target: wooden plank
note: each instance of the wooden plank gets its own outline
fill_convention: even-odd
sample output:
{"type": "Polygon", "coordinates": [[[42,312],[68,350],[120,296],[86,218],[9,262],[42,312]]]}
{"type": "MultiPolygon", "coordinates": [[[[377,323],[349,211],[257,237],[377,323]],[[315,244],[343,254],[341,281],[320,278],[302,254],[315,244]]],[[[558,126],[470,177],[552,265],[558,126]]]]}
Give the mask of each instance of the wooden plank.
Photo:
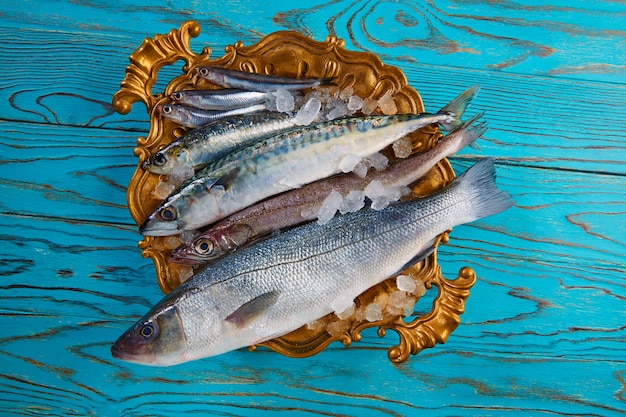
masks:
{"type": "Polygon", "coordinates": [[[217,51],[222,51],[224,46],[238,40],[250,43],[271,32],[282,29],[297,30],[322,41],[330,32],[346,40],[351,49],[372,51],[391,61],[401,60],[426,64],[512,72],[523,74],[544,75],[618,83],[626,81],[626,45],[624,41],[626,22],[626,7],[623,3],[607,0],[590,3],[582,0],[569,1],[524,3],[483,1],[393,2],[314,1],[304,7],[285,1],[260,3],[256,1],[239,0],[224,7],[219,2],[199,5],[195,1],[185,0],[172,5],[156,5],[148,1],[98,2],[81,3],[57,0],[52,8],[45,2],[11,3],[4,6],[3,17],[9,27],[51,27],[84,33],[125,35],[131,33],[143,36],[166,32],[186,20],[195,19],[201,22],[209,39],[213,39],[217,51]]]}
{"type": "Polygon", "coordinates": [[[132,154],[136,139],[135,134],[116,130],[93,129],[30,123],[0,122],[0,187],[3,198],[0,204],[0,212],[47,217],[55,217],[126,224],[134,224],[126,207],[126,187],[138,161],[132,154]]]}
{"type": "MultiPolygon", "coordinates": [[[[4,366],[0,372],[0,414],[89,415],[146,415],[211,414],[256,416],[291,410],[294,414],[347,415],[408,415],[422,411],[433,415],[468,414],[493,415],[617,415],[623,407],[624,356],[623,331],[615,333],[613,341],[603,338],[602,330],[612,325],[598,315],[592,316],[588,336],[570,342],[576,353],[567,348],[567,335],[554,328],[570,327],[571,305],[557,305],[565,291],[549,296],[555,282],[543,279],[560,265],[546,262],[523,285],[533,290],[528,296],[512,276],[516,266],[506,271],[498,260],[503,258],[501,246],[482,242],[481,230],[466,230],[485,249],[478,258],[473,250],[452,244],[467,227],[454,229],[449,252],[439,256],[482,260],[478,273],[482,276],[462,324],[445,345],[424,353],[397,367],[387,361],[385,349],[395,342],[392,334],[380,340],[372,330],[365,333],[364,340],[347,349],[337,343],[313,358],[294,360],[263,350],[252,352],[244,350],[170,368],[151,368],[119,362],[110,357],[109,345],[122,331],[160,297],[150,261],[139,258],[135,231],[98,223],[53,221],[2,215],[2,257],[1,314],[7,319],[0,346],[4,366]],[[534,302],[544,296],[552,305],[537,309],[534,302]]],[[[604,292],[605,297],[591,297],[585,308],[607,309],[612,288],[599,282],[596,288],[580,287],[574,300],[585,299],[580,293],[604,292]]]]}

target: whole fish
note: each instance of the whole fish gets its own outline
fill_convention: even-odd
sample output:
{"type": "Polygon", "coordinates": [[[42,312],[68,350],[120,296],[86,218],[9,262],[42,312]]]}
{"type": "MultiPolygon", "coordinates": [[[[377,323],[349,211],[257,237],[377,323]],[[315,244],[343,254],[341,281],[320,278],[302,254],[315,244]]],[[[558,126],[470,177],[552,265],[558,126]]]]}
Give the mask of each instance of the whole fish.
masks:
{"type": "Polygon", "coordinates": [[[190,131],[164,148],[154,154],[143,163],[143,168],[156,174],[168,174],[177,169],[188,167],[196,170],[215,160],[220,158],[241,147],[250,145],[264,138],[290,129],[297,126],[295,117],[286,113],[267,111],[262,111],[253,113],[228,117],[190,131]]]}
{"type": "Polygon", "coordinates": [[[268,107],[263,104],[255,104],[247,107],[228,110],[206,110],[184,105],[176,104],[159,104],[156,109],[160,114],[172,120],[177,123],[187,127],[194,128],[200,127],[224,118],[264,110],[268,107]]]}
{"type": "Polygon", "coordinates": [[[249,106],[269,101],[272,97],[271,93],[242,90],[243,89],[228,89],[210,90],[183,90],[172,93],[169,97],[176,103],[190,106],[201,109],[210,110],[227,110],[249,106]]]}
{"type": "Polygon", "coordinates": [[[289,90],[300,90],[330,83],[331,79],[327,78],[318,78],[304,79],[252,73],[213,66],[198,66],[195,70],[199,76],[217,85],[228,88],[234,88],[260,92],[273,92],[280,89],[289,90]]]}
{"type": "Polygon", "coordinates": [[[334,311],[340,300],[353,299],[369,288],[396,274],[431,253],[434,238],[448,229],[504,211],[514,204],[509,195],[496,187],[494,181],[494,164],[492,159],[483,159],[440,191],[430,196],[390,206],[383,210],[363,210],[334,218],[324,226],[310,223],[294,228],[236,252],[207,267],[174,290],[151,309],[144,317],[118,338],[110,350],[115,358],[148,365],[166,366],[211,356],[263,342],[283,335],[334,311]]]}
{"type": "Polygon", "coordinates": [[[436,163],[471,144],[486,131],[485,123],[474,124],[483,114],[479,114],[445,137],[430,150],[401,160],[381,171],[371,171],[363,178],[353,174],[330,177],[268,199],[238,212],[210,227],[192,241],[174,250],[169,258],[174,262],[192,265],[205,264],[215,260],[262,236],[315,219],[325,199],[333,190],[345,195],[354,190],[364,190],[371,181],[379,180],[385,187],[400,187],[412,184],[428,172],[436,163]]]}
{"type": "Polygon", "coordinates": [[[192,178],[182,184],[155,209],[139,228],[144,236],[162,236],[178,234],[186,230],[194,230],[222,219],[265,198],[290,190],[329,176],[341,171],[342,161],[371,155],[409,133],[432,123],[438,123],[449,130],[462,124],[459,119],[469,100],[477,93],[477,88],[472,88],[461,95],[441,111],[434,114],[352,117],[297,128],[236,151],[204,168],[192,178]]]}

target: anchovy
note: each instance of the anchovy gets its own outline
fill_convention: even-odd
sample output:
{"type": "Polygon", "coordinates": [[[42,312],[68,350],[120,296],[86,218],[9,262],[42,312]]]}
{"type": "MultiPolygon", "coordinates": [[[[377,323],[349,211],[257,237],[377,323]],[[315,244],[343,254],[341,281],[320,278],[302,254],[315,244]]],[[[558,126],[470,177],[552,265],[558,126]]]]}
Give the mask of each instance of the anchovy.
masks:
{"type": "Polygon", "coordinates": [[[184,90],[175,92],[170,95],[171,99],[178,104],[186,105],[201,109],[210,110],[229,110],[237,108],[246,107],[256,104],[263,103],[270,100],[272,97],[271,93],[258,92],[239,89],[228,89],[210,90],[184,90]]]}
{"type": "Polygon", "coordinates": [[[333,177],[314,182],[305,186],[263,201],[236,213],[210,227],[191,242],[174,250],[169,258],[174,262],[192,265],[209,263],[265,235],[315,219],[325,199],[333,190],[345,195],[354,190],[364,190],[371,181],[378,180],[386,187],[397,187],[406,186],[415,182],[428,172],[434,165],[444,158],[454,154],[466,146],[470,145],[486,131],[485,122],[472,126],[483,114],[478,114],[459,128],[449,134],[430,150],[399,161],[381,171],[371,171],[363,178],[353,174],[333,177]]]}
{"type": "Polygon", "coordinates": [[[297,125],[295,117],[282,112],[262,111],[253,113],[228,117],[190,131],[164,148],[158,151],[144,162],[143,168],[156,174],[169,174],[177,169],[188,167],[197,170],[239,148],[250,145],[272,135],[289,130],[297,125]]]}
{"type": "Polygon", "coordinates": [[[279,337],[336,310],[342,300],[353,299],[369,288],[398,273],[431,253],[434,239],[448,229],[504,211],[514,205],[510,196],[496,187],[493,159],[486,158],[477,163],[442,190],[430,196],[396,204],[380,211],[364,210],[336,217],[324,226],[310,223],[288,230],[227,256],[208,266],[166,296],[134,325],[118,338],[111,349],[113,356],[123,360],[147,365],[166,366],[212,356],[279,337]]]}
{"type": "Polygon", "coordinates": [[[265,92],[273,92],[280,89],[291,90],[300,90],[330,83],[331,79],[327,78],[320,78],[302,79],[262,74],[258,74],[234,70],[213,66],[200,66],[195,69],[199,76],[217,85],[228,88],[236,88],[250,91],[265,92]]]}
{"type": "MultiPolygon", "coordinates": [[[[236,151],[204,168],[192,178],[182,184],[156,208],[140,227],[140,232],[146,236],[161,236],[178,234],[186,230],[194,230],[222,219],[265,198],[293,189],[340,172],[341,163],[347,158],[351,159],[369,156],[411,132],[433,123],[439,123],[445,128],[459,125],[461,112],[442,111],[434,114],[351,117],[299,128],[277,135],[248,147],[236,151]]],[[[469,90],[462,94],[470,98],[474,96],[469,90]]],[[[461,106],[464,110],[468,103],[460,101],[461,106]]]]}
{"type": "Polygon", "coordinates": [[[229,110],[205,110],[185,105],[171,104],[158,104],[157,111],[164,116],[183,126],[193,128],[197,128],[227,117],[255,112],[264,110],[268,107],[263,104],[257,104],[242,108],[238,108],[229,110]]]}

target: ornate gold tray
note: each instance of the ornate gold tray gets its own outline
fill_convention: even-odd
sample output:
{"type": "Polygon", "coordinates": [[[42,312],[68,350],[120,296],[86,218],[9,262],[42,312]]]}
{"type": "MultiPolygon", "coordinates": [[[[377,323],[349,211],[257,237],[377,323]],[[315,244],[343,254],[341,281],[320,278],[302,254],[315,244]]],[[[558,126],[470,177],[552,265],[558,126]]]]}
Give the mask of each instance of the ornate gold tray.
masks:
{"type": "MultiPolygon", "coordinates": [[[[161,177],[144,170],[141,165],[149,156],[184,133],[185,129],[155,112],[157,104],[167,103],[172,92],[183,89],[212,89],[217,88],[205,80],[194,77],[194,68],[199,65],[212,65],[252,72],[294,77],[333,77],[334,88],[343,89],[352,85],[355,94],[363,98],[377,99],[390,92],[400,113],[419,113],[425,111],[419,93],[408,85],[405,75],[397,68],[385,65],[372,53],[347,51],[342,40],[330,35],[324,42],[318,42],[294,32],[276,32],[265,37],[256,44],[247,47],[240,42],[227,47],[223,57],[211,61],[211,48],[205,47],[199,55],[190,50],[190,39],[199,35],[200,27],[197,22],[189,21],[166,34],[147,38],[131,56],[120,90],[113,96],[113,106],[118,113],[127,114],[135,102],[143,101],[150,116],[150,130],[148,136],[138,138],[134,153],[138,158],[138,165],[127,189],[127,200],[130,213],[139,226],[161,201],[152,194],[161,177]],[[170,81],[163,92],[152,92],[160,69],[181,60],[185,62],[182,73],[170,81]]],[[[397,291],[394,277],[360,295],[355,301],[357,312],[341,320],[333,313],[308,326],[261,344],[289,357],[303,357],[315,355],[336,339],[347,345],[361,339],[361,330],[371,327],[379,327],[378,334],[384,336],[388,328],[396,331],[400,338],[399,344],[388,349],[389,360],[399,363],[426,348],[445,342],[450,334],[459,324],[470,289],[476,279],[474,271],[469,267],[462,268],[456,280],[448,280],[442,276],[435,251],[430,257],[401,273],[411,277],[425,289],[438,288],[430,313],[421,316],[405,318],[403,314],[394,314],[381,320],[367,321],[358,310],[397,291]]],[[[144,257],[151,257],[155,264],[158,283],[163,292],[168,293],[191,275],[190,267],[168,262],[171,251],[178,243],[175,237],[146,237],[138,243],[144,257]]],[[[443,160],[412,188],[416,195],[426,195],[442,187],[455,177],[448,160],[443,160]]],[[[433,148],[441,136],[436,126],[429,126],[410,135],[415,153],[433,148]]],[[[447,231],[434,244],[448,241],[447,231]]],[[[408,294],[417,301],[421,293],[408,294]]]]}

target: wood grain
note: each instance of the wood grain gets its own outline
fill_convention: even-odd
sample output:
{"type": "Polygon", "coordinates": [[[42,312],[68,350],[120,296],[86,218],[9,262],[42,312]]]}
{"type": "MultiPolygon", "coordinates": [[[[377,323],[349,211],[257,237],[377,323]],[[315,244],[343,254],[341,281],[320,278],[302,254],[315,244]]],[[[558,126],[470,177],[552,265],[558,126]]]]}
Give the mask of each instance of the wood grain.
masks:
{"type": "MultiPolygon", "coordinates": [[[[5,325],[0,340],[0,415],[96,416],[261,415],[400,416],[420,415],[541,416],[617,416],[626,413],[626,263],[626,183],[625,4],[620,1],[556,1],[531,5],[504,1],[313,1],[304,7],[285,2],[230,1],[222,4],[185,1],[157,5],[148,1],[33,2],[3,4],[0,27],[3,43],[0,53],[0,188],[0,314],[5,325]],[[465,150],[452,160],[458,173],[482,156],[497,156],[498,184],[514,196],[518,206],[502,214],[452,230],[450,243],[439,248],[439,260],[445,276],[454,277],[462,266],[472,266],[478,275],[461,324],[445,345],[423,352],[401,365],[390,365],[385,350],[397,341],[392,332],[380,339],[374,329],[364,332],[362,341],[347,348],[337,343],[312,358],[293,360],[263,349],[252,352],[242,350],[170,368],[143,367],[114,360],[108,351],[112,341],[161,297],[151,260],[141,258],[136,228],[125,206],[126,185],[137,163],[133,153],[137,137],[147,135],[148,117],[140,104],[127,116],[116,115],[109,104],[123,77],[129,54],[148,36],[167,32],[189,18],[200,21],[203,32],[192,44],[198,52],[208,44],[219,57],[225,46],[242,39],[247,45],[276,30],[292,28],[322,41],[330,32],[346,40],[346,48],[370,50],[401,69],[423,98],[427,111],[435,111],[464,89],[477,83],[483,87],[469,112],[485,111],[490,126],[479,151],[465,150]]],[[[182,66],[177,64],[164,70],[154,90],[159,91],[182,66]]],[[[417,312],[429,309],[432,292],[416,305],[417,312]]]]}

